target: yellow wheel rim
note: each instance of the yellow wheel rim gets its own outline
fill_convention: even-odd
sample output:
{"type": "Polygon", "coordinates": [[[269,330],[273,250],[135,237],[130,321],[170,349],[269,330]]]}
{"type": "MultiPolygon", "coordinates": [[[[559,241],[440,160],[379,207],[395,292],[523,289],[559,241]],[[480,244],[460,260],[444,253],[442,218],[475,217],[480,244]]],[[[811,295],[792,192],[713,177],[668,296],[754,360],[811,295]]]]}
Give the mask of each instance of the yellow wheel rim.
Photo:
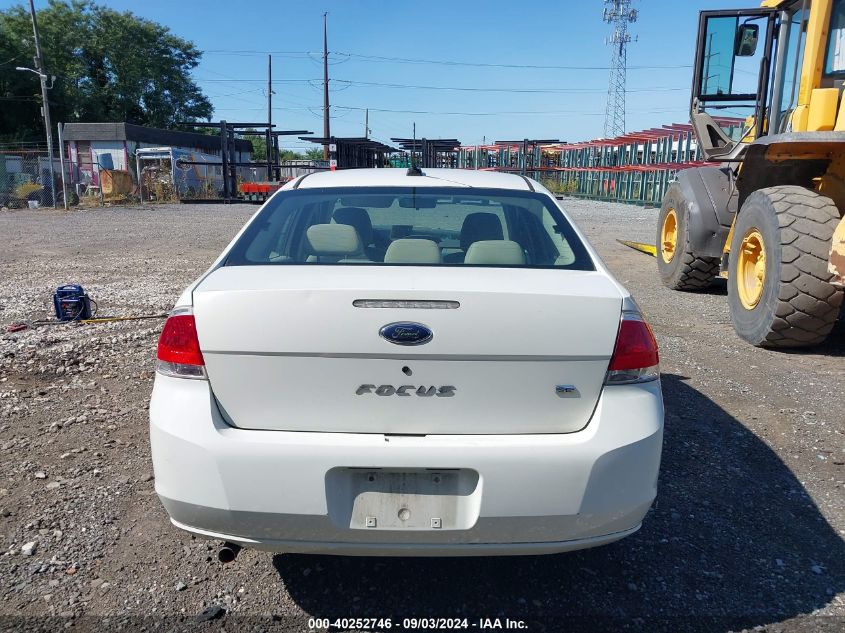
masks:
{"type": "Polygon", "coordinates": [[[668,264],[674,258],[677,242],[677,215],[675,209],[670,208],[663,222],[661,229],[661,256],[664,262],[668,264]]]}
{"type": "Polygon", "coordinates": [[[738,254],[736,284],[740,300],[744,308],[751,310],[757,306],[762,296],[765,283],[765,276],[766,254],[764,241],[760,232],[755,228],[751,228],[743,238],[738,254]]]}

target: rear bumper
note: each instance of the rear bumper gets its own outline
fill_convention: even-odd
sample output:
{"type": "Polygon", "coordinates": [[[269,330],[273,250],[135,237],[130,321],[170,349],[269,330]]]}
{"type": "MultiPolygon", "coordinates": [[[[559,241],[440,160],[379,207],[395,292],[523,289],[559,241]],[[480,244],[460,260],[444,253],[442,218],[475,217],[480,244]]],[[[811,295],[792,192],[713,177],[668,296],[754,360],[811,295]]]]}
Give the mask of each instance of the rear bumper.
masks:
{"type": "Polygon", "coordinates": [[[626,531],[595,537],[562,541],[491,543],[442,543],[432,544],[385,542],[374,543],[352,542],[332,542],[300,540],[250,539],[244,537],[205,530],[183,524],[175,519],[170,520],[175,526],[202,537],[237,543],[243,546],[273,552],[294,552],[299,553],[356,556],[482,556],[550,554],[589,548],[612,543],[636,532],[640,526],[638,525],[626,531]]]}
{"type": "Polygon", "coordinates": [[[206,382],[157,376],[150,408],[151,443],[157,491],[174,524],[195,534],[273,551],[371,555],[475,555],[548,553],[590,547],[618,540],[636,531],[655,497],[662,442],[663,409],[659,382],[605,389],[591,423],[581,432],[559,435],[387,437],[383,435],[239,430],[225,425],[206,382]],[[332,508],[341,494],[327,485],[329,472],[337,468],[396,469],[469,469],[479,473],[471,526],[465,529],[423,530],[349,528],[332,508]]]}

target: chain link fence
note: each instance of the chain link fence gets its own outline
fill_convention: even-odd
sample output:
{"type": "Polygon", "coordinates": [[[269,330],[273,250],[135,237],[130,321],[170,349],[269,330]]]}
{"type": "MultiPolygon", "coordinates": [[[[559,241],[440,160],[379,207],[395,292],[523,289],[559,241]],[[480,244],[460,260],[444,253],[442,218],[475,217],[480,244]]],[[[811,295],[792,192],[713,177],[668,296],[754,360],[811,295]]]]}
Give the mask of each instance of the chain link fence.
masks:
{"type": "Polygon", "coordinates": [[[140,184],[139,195],[143,202],[174,202],[184,200],[216,200],[223,197],[223,171],[219,158],[206,155],[202,153],[170,148],[145,148],[138,150],[136,157],[137,176],[140,184]]]}
{"type": "Polygon", "coordinates": [[[220,157],[196,151],[173,148],[144,148],[138,150],[136,154],[138,179],[140,183],[139,196],[143,202],[204,201],[215,201],[223,199],[228,192],[229,198],[237,197],[241,184],[260,182],[266,179],[266,167],[261,163],[257,163],[253,166],[240,166],[229,167],[230,180],[228,190],[224,188],[224,172],[220,157]]]}
{"type": "MultiPolygon", "coordinates": [[[[61,164],[57,155],[53,160],[53,181],[51,185],[50,161],[47,152],[38,150],[0,150],[0,207],[11,208],[39,207],[44,206],[64,205],[62,193],[61,164]]],[[[68,190],[68,203],[74,198],[68,190]]],[[[69,176],[66,165],[66,183],[69,176]]]]}
{"type": "Polygon", "coordinates": [[[137,188],[129,171],[102,169],[100,166],[82,161],[63,160],[55,153],[52,159],[52,174],[50,157],[46,151],[39,149],[14,149],[0,148],[0,208],[21,208],[60,207],[82,204],[101,204],[105,202],[125,201],[135,199],[137,188]]]}
{"type": "Polygon", "coordinates": [[[197,152],[192,152],[183,159],[177,159],[172,172],[175,180],[174,189],[177,196],[183,200],[212,200],[222,198],[224,193],[223,180],[223,168],[219,157],[213,157],[197,152]]]}
{"type": "MultiPolygon", "coordinates": [[[[66,157],[63,162],[56,153],[53,158],[53,183],[51,187],[50,159],[47,152],[41,149],[0,149],[0,208],[18,208],[61,207],[74,205],[140,201],[145,203],[191,201],[215,201],[224,198],[223,169],[219,158],[194,151],[171,148],[143,149],[128,157],[128,169],[111,169],[99,162],[96,155],[89,153],[66,157]]],[[[237,186],[242,183],[260,181],[267,170],[258,163],[255,167],[235,167],[236,186],[228,192],[230,197],[237,195],[237,186]]]]}

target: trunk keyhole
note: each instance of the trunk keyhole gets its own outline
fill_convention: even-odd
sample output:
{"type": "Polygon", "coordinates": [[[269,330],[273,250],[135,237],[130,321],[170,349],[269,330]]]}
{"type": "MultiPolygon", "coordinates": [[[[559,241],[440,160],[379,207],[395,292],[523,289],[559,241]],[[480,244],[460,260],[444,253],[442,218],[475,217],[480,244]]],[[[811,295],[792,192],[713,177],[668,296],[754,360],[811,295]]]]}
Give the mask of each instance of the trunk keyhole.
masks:
{"type": "Polygon", "coordinates": [[[413,372],[412,371],[408,366],[404,366],[402,369],[402,372],[407,376],[411,376],[413,372]]]}

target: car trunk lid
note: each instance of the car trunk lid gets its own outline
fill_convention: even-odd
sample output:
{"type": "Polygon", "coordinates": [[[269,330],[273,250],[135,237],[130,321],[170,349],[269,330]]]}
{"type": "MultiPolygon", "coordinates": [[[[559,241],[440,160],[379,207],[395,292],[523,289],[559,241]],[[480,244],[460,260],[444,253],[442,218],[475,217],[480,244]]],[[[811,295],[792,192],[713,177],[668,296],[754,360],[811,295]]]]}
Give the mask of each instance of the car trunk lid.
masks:
{"type": "Polygon", "coordinates": [[[210,274],[193,293],[198,336],[210,383],[223,415],[237,428],[273,430],[407,434],[505,434],[574,432],[586,426],[599,398],[619,326],[622,298],[615,284],[602,272],[531,269],[434,267],[305,266],[282,265],[221,267],[210,274]],[[422,323],[434,336],[422,346],[394,345],[379,334],[384,326],[398,322],[422,323]],[[450,302],[427,309],[404,301],[450,302]],[[360,300],[396,301],[390,307],[358,307],[384,304],[360,300]]]}

